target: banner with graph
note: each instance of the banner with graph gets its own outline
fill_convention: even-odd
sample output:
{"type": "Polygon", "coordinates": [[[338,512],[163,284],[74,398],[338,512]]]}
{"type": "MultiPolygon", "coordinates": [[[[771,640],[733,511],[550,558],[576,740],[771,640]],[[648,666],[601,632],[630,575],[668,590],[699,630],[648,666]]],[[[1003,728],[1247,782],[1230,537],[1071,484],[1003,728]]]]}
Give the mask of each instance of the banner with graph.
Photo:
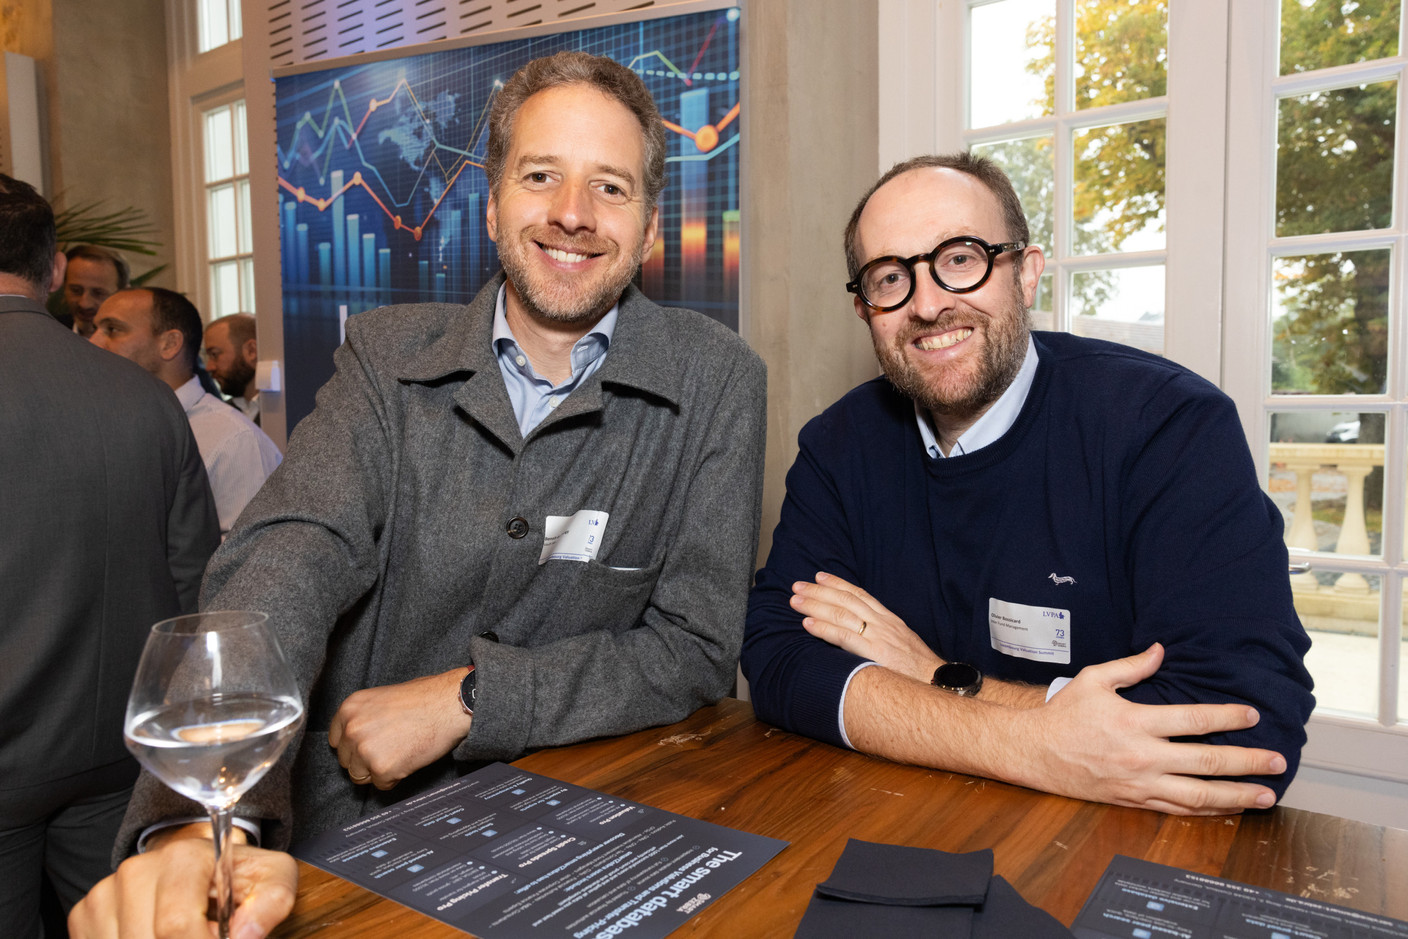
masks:
{"type": "Polygon", "coordinates": [[[517,68],[534,58],[570,48],[610,56],[639,73],[653,94],[667,129],[667,186],[660,198],[659,237],[639,276],[645,294],[662,304],[692,307],[737,330],[739,285],[740,10],[731,7],[362,62],[346,58],[333,67],[276,77],[280,242],[289,428],[312,410],[316,390],[332,375],[332,360],[346,317],[377,306],[420,301],[466,302],[499,269],[496,251],[485,230],[487,116],[498,88],[517,68]]]}

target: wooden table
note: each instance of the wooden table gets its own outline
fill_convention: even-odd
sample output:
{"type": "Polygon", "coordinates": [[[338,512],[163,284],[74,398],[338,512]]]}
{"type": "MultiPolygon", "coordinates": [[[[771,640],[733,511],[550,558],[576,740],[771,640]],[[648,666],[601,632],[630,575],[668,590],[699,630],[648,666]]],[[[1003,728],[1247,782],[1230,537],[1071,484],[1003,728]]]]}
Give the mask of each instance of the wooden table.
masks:
{"type": "MultiPolygon", "coordinates": [[[[675,935],[732,937],[792,935],[818,882],[826,879],[849,838],[962,852],[992,848],[996,872],[1007,878],[1026,899],[1069,925],[1116,853],[1408,920],[1408,832],[1283,807],[1243,816],[1190,819],[1072,800],[973,777],[892,764],[787,733],[757,722],[747,702],[726,700],[670,727],[535,753],[514,764],[528,770],[694,818],[792,842],[776,859],[686,923],[675,935]]],[[[294,913],[274,935],[286,939],[329,933],[343,939],[453,937],[465,934],[300,862],[300,891],[294,913]]]]}

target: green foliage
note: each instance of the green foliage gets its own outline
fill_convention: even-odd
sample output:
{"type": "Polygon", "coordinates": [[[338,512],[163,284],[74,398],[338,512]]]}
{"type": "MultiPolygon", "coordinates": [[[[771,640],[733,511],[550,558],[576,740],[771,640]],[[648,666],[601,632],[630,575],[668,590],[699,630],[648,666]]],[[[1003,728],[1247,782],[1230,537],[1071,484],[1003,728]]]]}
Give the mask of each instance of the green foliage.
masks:
{"type": "Polygon", "coordinates": [[[1281,0],[1281,75],[1396,56],[1398,51],[1400,0],[1281,0]]]}
{"type": "MultiPolygon", "coordinates": [[[[1165,121],[1158,119],[1095,127],[1078,132],[1074,137],[1073,248],[1078,253],[1094,254],[1118,251],[1129,238],[1145,230],[1163,229],[1166,149],[1165,121]]],[[[1165,95],[1167,83],[1167,0],[1076,0],[1075,106],[1079,109],[1104,106],[1165,95]]],[[[1033,238],[1050,250],[1054,188],[1050,137],[980,147],[1008,171],[1031,218],[1033,238]]],[[[1035,21],[1027,31],[1027,45],[1042,52],[1027,63],[1027,71],[1044,79],[1043,113],[1055,112],[1055,21],[1049,17],[1035,21]]],[[[1096,315],[1115,289],[1113,276],[1095,271],[1073,283],[1073,310],[1076,315],[1096,315]]]]}
{"type": "MultiPolygon", "coordinates": [[[[1397,82],[1387,81],[1285,98],[1277,104],[1276,234],[1283,236],[1388,228],[1392,223],[1397,82]]],[[[1388,250],[1367,250],[1282,259],[1276,286],[1282,314],[1273,324],[1273,377],[1273,390],[1325,394],[1381,394],[1386,387],[1390,262],[1388,250]]],[[[1400,0],[1283,0],[1281,24],[1281,72],[1300,72],[1397,55],[1400,0]]],[[[1375,439],[1363,429],[1360,440],[1375,439]]]]}
{"type": "Polygon", "coordinates": [[[144,210],[130,206],[108,211],[103,201],[80,202],[71,207],[56,211],[55,220],[59,246],[65,249],[76,244],[92,244],[128,253],[155,255],[162,242],[152,238],[158,231],[144,210]]]}

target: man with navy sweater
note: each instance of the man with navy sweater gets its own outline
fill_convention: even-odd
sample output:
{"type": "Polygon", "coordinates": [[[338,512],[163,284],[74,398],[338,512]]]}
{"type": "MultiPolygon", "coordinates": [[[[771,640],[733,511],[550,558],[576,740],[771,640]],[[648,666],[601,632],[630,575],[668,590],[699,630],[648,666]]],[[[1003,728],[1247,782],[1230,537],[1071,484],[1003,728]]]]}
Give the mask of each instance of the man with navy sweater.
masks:
{"type": "Polygon", "coordinates": [[[1221,814],[1274,805],[1294,775],[1314,699],[1302,658],[1310,643],[1292,607],[1280,514],[1262,492],[1234,406],[1216,387],[1170,361],[1119,345],[1054,333],[1030,333],[1027,317],[1044,264],[1008,178],[989,161],[965,155],[911,159],[888,172],[856,207],[845,235],[851,290],[886,376],[861,385],[803,428],[772,550],[750,600],[742,663],[759,716],[784,728],[891,759],[981,775],[1064,795],[1181,814],[1221,814]]]}

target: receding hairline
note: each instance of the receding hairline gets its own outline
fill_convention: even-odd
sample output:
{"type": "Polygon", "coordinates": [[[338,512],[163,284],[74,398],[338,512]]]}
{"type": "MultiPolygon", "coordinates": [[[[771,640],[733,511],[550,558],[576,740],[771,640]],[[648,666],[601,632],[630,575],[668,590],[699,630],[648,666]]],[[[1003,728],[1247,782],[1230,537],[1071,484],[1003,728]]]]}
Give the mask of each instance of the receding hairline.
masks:
{"type": "MultiPolygon", "coordinates": [[[[1003,211],[1002,198],[984,180],[972,173],[951,166],[931,165],[917,165],[909,168],[878,185],[866,198],[857,216],[854,238],[857,249],[862,247],[862,229],[866,215],[877,197],[891,186],[916,174],[923,173],[939,173],[981,191],[990,202],[1002,232],[1001,239],[1009,242],[1013,237],[1003,211]]],[[[932,233],[938,241],[951,237],[978,234],[965,229],[953,228],[932,233]]]]}

